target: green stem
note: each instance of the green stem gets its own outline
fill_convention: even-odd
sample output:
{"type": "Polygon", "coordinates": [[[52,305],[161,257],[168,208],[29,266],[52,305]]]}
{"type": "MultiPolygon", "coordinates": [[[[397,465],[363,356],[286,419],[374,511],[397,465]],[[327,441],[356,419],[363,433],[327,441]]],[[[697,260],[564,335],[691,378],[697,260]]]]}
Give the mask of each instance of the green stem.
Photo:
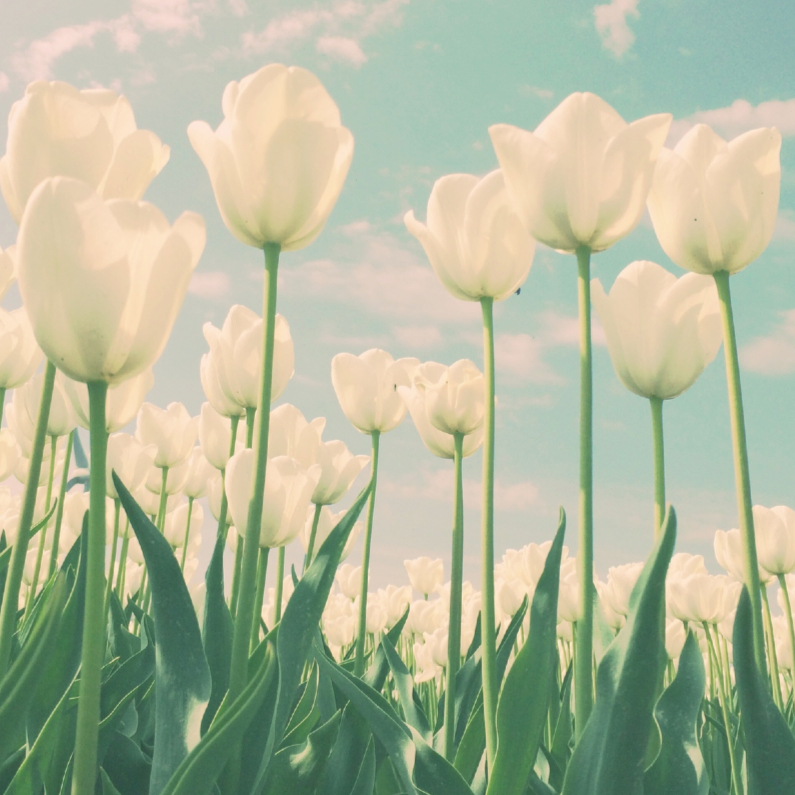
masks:
{"type": "Polygon", "coordinates": [[[105,586],[104,605],[103,613],[105,622],[107,622],[111,594],[116,562],[120,523],[120,517],[121,505],[119,497],[114,499],[114,527],[109,570],[105,586]]]}
{"type": "Polygon", "coordinates": [[[266,244],[264,248],[265,262],[263,329],[263,359],[256,433],[256,460],[252,495],[246,524],[240,580],[240,587],[231,658],[228,699],[230,704],[242,692],[247,680],[248,653],[254,609],[257,561],[259,549],[267,459],[273,365],[278,259],[280,248],[279,244],[266,244]]]}
{"type": "MultiPolygon", "coordinates": [[[[236,616],[239,597],[240,581],[240,577],[242,566],[243,544],[243,540],[244,533],[240,532],[242,528],[235,528],[238,535],[238,541],[236,546],[231,588],[230,611],[233,617],[236,616]]],[[[246,448],[251,449],[253,441],[254,428],[256,417],[256,409],[252,408],[246,408],[246,448]]]]}
{"type": "Polygon", "coordinates": [[[777,657],[775,645],[775,638],[766,587],[763,585],[761,591],[763,610],[763,617],[765,634],[767,641],[770,680],[772,684],[772,692],[774,700],[779,709],[783,711],[783,702],[777,657]]]}
{"type": "Polygon", "coordinates": [[[97,773],[97,746],[100,712],[101,671],[105,647],[105,625],[103,611],[105,538],[106,527],[105,506],[107,434],[106,427],[106,401],[108,385],[104,382],[89,382],[90,466],[90,493],[83,639],[72,787],[72,795],[82,795],[93,792],[97,773]]]}
{"type": "Polygon", "coordinates": [[[463,530],[463,480],[462,476],[463,448],[463,434],[455,433],[454,438],[455,451],[454,456],[454,501],[449,619],[448,640],[447,690],[445,697],[444,740],[444,754],[446,759],[452,763],[455,756],[455,714],[456,680],[460,662],[463,567],[464,539],[463,530]]]}
{"type": "MultiPolygon", "coordinates": [[[[221,501],[218,520],[217,537],[223,536],[224,540],[226,539],[227,525],[228,503],[225,490],[225,468],[220,470],[222,491],[221,492],[221,501]]],[[[234,453],[240,416],[233,416],[231,419],[231,427],[229,457],[231,458],[234,453]]]]}
{"type": "Polygon", "coordinates": [[[184,569],[186,560],[187,548],[189,541],[190,531],[190,527],[194,498],[189,497],[188,504],[187,521],[181,558],[180,565],[180,569],[184,574],[184,569]]]}
{"type": "Polygon", "coordinates": [[[313,517],[313,521],[304,562],[304,572],[309,568],[312,558],[320,516],[323,506],[319,504],[315,504],[315,508],[313,517]]]}
{"type": "Polygon", "coordinates": [[[779,574],[778,577],[779,584],[782,590],[785,603],[785,612],[789,634],[790,646],[793,663],[793,671],[795,671],[795,625],[793,617],[791,602],[787,586],[786,579],[784,574],[779,574]]]}
{"type": "Polygon", "coordinates": [[[742,540],[744,575],[752,606],[753,637],[756,663],[761,672],[766,671],[759,575],[753,517],[749,468],[737,348],[728,271],[719,271],[713,274],[721,307],[731,429],[734,457],[735,484],[737,495],[740,530],[742,540]]]}
{"type": "Polygon", "coordinates": [[[246,448],[250,450],[253,446],[253,442],[257,410],[254,408],[250,407],[246,409],[246,448]]]}
{"type": "Polygon", "coordinates": [[[371,432],[372,448],[372,459],[371,490],[368,503],[368,510],[365,528],[363,551],[358,623],[355,650],[355,660],[354,675],[361,677],[364,672],[367,599],[369,580],[369,568],[371,540],[376,492],[378,463],[380,442],[380,431],[376,430],[371,432]]]}
{"type": "Polygon", "coordinates": [[[483,447],[481,554],[482,604],[481,616],[482,634],[482,682],[488,770],[492,769],[497,747],[496,719],[498,696],[498,683],[496,665],[496,642],[494,576],[494,506],[495,408],[494,338],[493,325],[493,297],[482,297],[481,302],[483,327],[485,395],[484,438],[483,447]]]}
{"type": "Polygon", "coordinates": [[[592,365],[591,342],[590,259],[590,249],[586,246],[577,248],[580,370],[580,436],[579,545],[577,555],[578,578],[581,602],[581,617],[578,621],[575,672],[575,724],[577,740],[581,737],[591,712],[593,701],[593,601],[591,596],[593,589],[593,482],[592,459],[592,365]]]}
{"type": "Polygon", "coordinates": [[[664,455],[663,412],[663,399],[656,397],[650,397],[650,403],[652,418],[654,470],[654,534],[655,540],[659,538],[665,513],[665,478],[664,455]]]}
{"type": "MultiPolygon", "coordinates": [[[[57,453],[57,445],[58,437],[54,436],[50,436],[50,463],[48,473],[48,479],[45,496],[45,504],[44,508],[45,514],[49,512],[51,504],[52,494],[52,490],[57,453]]],[[[31,582],[31,594],[35,595],[37,591],[46,541],[48,527],[46,524],[39,534],[39,541],[33,575],[31,582]]],[[[34,602],[34,598],[29,598],[26,603],[25,613],[26,618],[34,602]]]]}
{"type": "Polygon", "coordinates": [[[20,589],[33,518],[43,455],[47,426],[55,379],[55,367],[49,360],[45,367],[42,394],[36,424],[27,481],[25,487],[16,540],[14,544],[7,572],[3,601],[0,610],[0,679],[8,671],[13,636],[15,631],[20,589]]]}
{"type": "Polygon", "coordinates": [[[275,589],[274,618],[274,624],[278,624],[282,615],[282,609],[283,589],[285,562],[285,546],[278,547],[278,551],[275,589]]]}
{"type": "Polygon", "coordinates": [[[51,577],[55,572],[57,565],[58,552],[60,540],[60,534],[62,525],[64,509],[64,502],[69,476],[69,471],[71,460],[75,430],[74,430],[67,436],[67,445],[65,453],[62,476],[60,484],[58,500],[56,510],[54,530],[49,567],[48,577],[51,577]]]}
{"type": "Polygon", "coordinates": [[[168,498],[167,487],[167,480],[169,467],[165,466],[161,468],[161,487],[156,525],[162,534],[164,528],[165,518],[167,510],[167,502],[168,498]]]}
{"type": "Polygon", "coordinates": [[[257,586],[254,616],[258,619],[252,623],[252,628],[250,646],[250,652],[253,652],[259,642],[260,626],[259,618],[261,618],[264,599],[264,594],[270,548],[266,547],[261,547],[259,552],[257,570],[257,586]]]}
{"type": "Polygon", "coordinates": [[[120,563],[115,588],[118,599],[123,604],[124,589],[126,574],[127,557],[129,544],[128,526],[128,522],[125,518],[125,534],[122,543],[120,558],[120,563]]]}
{"type": "Polygon", "coordinates": [[[6,394],[6,388],[2,387],[4,388],[0,388],[0,423],[2,422],[4,410],[4,406],[6,394]]]}

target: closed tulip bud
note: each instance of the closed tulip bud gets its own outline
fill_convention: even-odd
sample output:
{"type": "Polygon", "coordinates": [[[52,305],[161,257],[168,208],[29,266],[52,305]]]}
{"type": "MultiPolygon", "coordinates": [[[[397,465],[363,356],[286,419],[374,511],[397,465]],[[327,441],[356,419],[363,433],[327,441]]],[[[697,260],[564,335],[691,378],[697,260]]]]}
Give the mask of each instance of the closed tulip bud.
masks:
{"type": "Polygon", "coordinates": [[[729,142],[724,141],[705,124],[698,124],[683,137],[673,150],[663,149],[659,157],[648,202],[649,211],[660,245],[673,262],[686,270],[709,275],[719,271],[738,272],[761,254],[771,239],[778,211],[781,175],[780,157],[781,135],[776,128],[762,128],[749,131],[729,142]]]}
{"type": "Polygon", "coordinates": [[[225,469],[230,456],[231,434],[231,424],[228,418],[218,413],[209,402],[205,402],[202,406],[199,419],[198,436],[202,451],[208,462],[217,470],[225,469]]]}
{"type": "Polygon", "coordinates": [[[757,504],[753,509],[754,525],[756,536],[757,553],[760,567],[774,575],[788,574],[795,571],[795,510],[783,505],[768,508],[757,504]]]}
{"type": "Polygon", "coordinates": [[[106,89],[79,90],[64,82],[34,81],[28,85],[23,99],[14,103],[9,114],[7,152],[0,162],[0,188],[13,218],[19,224],[27,203],[37,186],[48,177],[63,176],[75,178],[87,183],[105,199],[140,199],[149,184],[169,160],[170,151],[153,132],[137,129],[131,106],[126,98],[106,89]]]}
{"type": "MultiPolygon", "coordinates": [[[[320,475],[320,468],[316,465],[306,470],[295,460],[282,455],[269,460],[266,472],[265,489],[260,528],[260,547],[273,547],[285,546],[296,537],[304,525],[312,494],[320,475]]],[[[254,476],[255,454],[253,450],[247,449],[235,454],[230,460],[226,472],[226,491],[232,522],[238,528],[246,528],[254,476]]]]}
{"type": "MultiPolygon", "coordinates": [[[[321,510],[317,526],[314,547],[315,555],[332,531],[339,523],[345,515],[347,511],[333,512],[325,505],[321,510]]],[[[310,507],[305,524],[301,530],[298,537],[305,553],[308,549],[314,517],[314,507],[310,507]]],[[[353,526],[339,560],[345,560],[350,553],[359,535],[363,531],[364,522],[358,521],[353,526]]]]}
{"type": "MultiPolygon", "coordinates": [[[[366,617],[366,632],[371,634],[378,635],[387,627],[387,612],[386,607],[379,593],[368,592],[367,596],[366,617]]],[[[354,608],[358,613],[359,605],[359,595],[354,601],[354,608]]]]}
{"type": "Polygon", "coordinates": [[[332,360],[331,373],[333,386],[342,409],[349,421],[363,433],[386,432],[396,427],[405,417],[406,407],[397,391],[399,386],[410,386],[413,370],[420,364],[416,358],[393,359],[389,353],[380,349],[371,349],[358,356],[348,353],[337,354],[332,360]]]}
{"type": "Polygon", "coordinates": [[[43,182],[32,195],[21,223],[17,253],[19,288],[38,342],[47,357],[67,375],[79,381],[116,383],[137,375],[153,364],[164,348],[205,243],[204,220],[195,213],[183,213],[172,226],[153,204],[120,200],[104,201],[87,183],[60,177],[43,182]]]}
{"type": "MultiPolygon", "coordinates": [[[[117,433],[135,418],[154,383],[154,376],[151,367],[139,374],[122,382],[110,386],[106,398],[106,429],[109,434],[117,433]]],[[[71,402],[79,426],[89,430],[89,407],[88,390],[85,384],[61,375],[61,382],[65,391],[71,402]]]]}
{"type": "Polygon", "coordinates": [[[181,549],[184,545],[187,529],[189,542],[189,546],[198,546],[201,540],[201,530],[204,518],[202,503],[194,502],[190,510],[190,525],[188,529],[188,502],[183,502],[166,515],[164,524],[163,535],[172,547],[181,549]]]}
{"type": "Polygon", "coordinates": [[[370,456],[362,455],[353,455],[348,449],[344,442],[337,440],[326,442],[321,442],[318,448],[317,463],[321,468],[321,475],[311,501],[318,505],[329,505],[338,502],[347,492],[356,478],[370,461],[370,456]]]}
{"type": "Polygon", "coordinates": [[[153,464],[157,467],[175,467],[187,461],[197,439],[199,421],[198,417],[191,418],[184,405],[173,401],[165,410],[149,403],[144,403],[138,414],[135,436],[143,444],[154,444],[158,451],[153,464]]]}
{"type": "MultiPolygon", "coordinates": [[[[0,432],[0,482],[4,481],[12,475],[18,463],[21,456],[21,451],[11,430],[7,428],[3,428],[0,432]]],[[[0,512],[3,510],[0,506],[0,512]]]]}
{"type": "Polygon", "coordinates": [[[309,423],[298,408],[290,404],[283,404],[271,412],[269,427],[268,450],[268,457],[285,456],[294,458],[305,470],[317,463],[318,453],[322,435],[326,422],[326,418],[315,418],[309,423]]]}
{"type": "MultiPolygon", "coordinates": [[[[250,309],[240,305],[234,305],[230,310],[220,330],[208,322],[204,324],[203,331],[206,340],[210,347],[210,354],[202,359],[201,372],[202,384],[207,398],[217,412],[225,416],[238,416],[248,408],[259,408],[259,395],[263,353],[263,339],[262,318],[250,309]]],[[[273,376],[271,392],[271,403],[279,398],[294,374],[294,348],[288,322],[278,313],[275,319],[273,376]]]]}
{"type": "Polygon", "coordinates": [[[16,246],[12,245],[4,250],[0,249],[0,301],[5,296],[8,290],[15,281],[16,277],[15,252],[16,246]]]}
{"type": "Polygon", "coordinates": [[[89,492],[71,491],[64,496],[64,508],[62,530],[67,527],[71,534],[75,537],[79,536],[82,531],[84,517],[89,508],[89,492]]]}
{"type": "Polygon", "coordinates": [[[449,434],[459,433],[469,435],[481,428],[484,420],[485,400],[484,378],[476,366],[470,360],[460,360],[446,369],[444,376],[435,382],[425,382],[424,387],[426,394],[426,408],[430,422],[435,428],[449,434]]]}
{"type": "Polygon", "coordinates": [[[695,274],[687,274],[678,279],[659,265],[649,261],[635,261],[628,266],[617,276],[608,296],[597,278],[591,281],[592,300],[606,334],[609,352],[616,374],[624,386],[635,394],[648,398],[672,399],[688,389],[717,354],[722,338],[720,308],[714,280],[695,274]]]}
{"type": "MultiPolygon", "coordinates": [[[[714,550],[717,561],[732,578],[740,583],[745,583],[745,578],[743,564],[742,539],[739,530],[735,528],[728,531],[716,530],[714,538],[714,550]]],[[[774,576],[759,565],[759,575],[762,583],[769,583],[774,576]]]]}
{"type": "Polygon", "coordinates": [[[391,627],[398,622],[403,615],[410,604],[412,599],[412,590],[411,586],[397,586],[389,584],[386,589],[379,589],[378,595],[387,612],[387,626],[391,627]]]}
{"type": "Polygon", "coordinates": [[[426,556],[411,560],[404,560],[404,565],[413,589],[426,596],[434,592],[443,581],[443,561],[439,559],[432,559],[426,556]]]}
{"type": "Polygon", "coordinates": [[[535,243],[525,229],[506,191],[502,171],[496,170],[481,179],[468,174],[452,174],[435,181],[428,204],[426,225],[416,220],[412,210],[407,213],[404,220],[409,232],[421,242],[435,274],[453,296],[462,300],[477,301],[484,297],[502,300],[514,293],[526,279],[533,261],[535,243]]]}
{"type": "Polygon", "coordinates": [[[106,475],[106,493],[109,497],[118,498],[118,494],[111,474],[115,472],[121,481],[130,492],[137,492],[146,481],[149,473],[153,467],[158,448],[153,444],[143,445],[132,435],[125,433],[115,433],[108,436],[106,475]]]}
{"type": "Polygon", "coordinates": [[[593,93],[571,93],[532,133],[507,124],[492,125],[489,132],[510,195],[527,229],[535,239],[556,250],[571,252],[584,245],[596,252],[607,249],[634,229],[641,219],[657,159],[669,130],[672,117],[668,113],[649,116],[627,124],[609,104],[593,93]]]}
{"type": "Polygon", "coordinates": [[[615,613],[625,618],[629,611],[630,596],[643,569],[643,563],[631,563],[609,568],[608,573],[608,579],[606,584],[599,594],[602,601],[615,613]]]}
{"type": "MultiPolygon", "coordinates": [[[[222,498],[224,493],[224,486],[220,471],[215,471],[208,480],[208,505],[211,514],[216,521],[219,521],[222,498]]],[[[227,516],[227,524],[230,522],[227,516]]]]}
{"type": "MultiPolygon", "coordinates": [[[[44,375],[40,373],[14,391],[12,401],[13,407],[13,421],[9,417],[10,422],[21,423],[25,426],[25,435],[32,440],[40,405],[43,386],[44,375]]],[[[72,408],[71,401],[68,399],[61,380],[56,378],[53,389],[51,404],[47,424],[47,435],[58,437],[68,435],[76,426],[76,417],[72,408]]]]}
{"type": "Polygon", "coordinates": [[[193,449],[190,457],[186,463],[188,468],[187,478],[183,486],[183,493],[188,497],[195,500],[204,497],[207,492],[209,479],[214,472],[214,469],[205,457],[200,446],[193,449]]]}
{"type": "Polygon", "coordinates": [[[672,602],[671,604],[673,615],[683,621],[702,623],[719,624],[736,606],[742,586],[739,582],[724,575],[715,576],[700,574],[695,574],[685,577],[679,578],[671,583],[672,602]]]}
{"type": "Polygon", "coordinates": [[[355,599],[360,592],[362,576],[362,567],[349,564],[341,564],[337,570],[335,578],[342,594],[351,600],[355,599]]]}
{"type": "Polygon", "coordinates": [[[0,308],[0,389],[16,389],[28,381],[33,375],[43,359],[43,354],[37,342],[25,308],[21,307],[10,312],[0,308]]]}
{"type": "Polygon", "coordinates": [[[268,243],[278,243],[284,251],[300,249],[312,242],[321,231],[341,191],[353,155],[353,136],[341,123],[338,108],[316,77],[305,69],[271,63],[238,82],[230,82],[224,91],[222,103],[224,120],[215,132],[203,121],[192,122],[187,129],[191,144],[208,171],[220,213],[228,229],[241,242],[259,248],[268,243]]]}
{"type": "Polygon", "coordinates": [[[323,630],[330,645],[339,649],[350,645],[353,640],[356,629],[356,624],[353,617],[345,615],[323,618],[323,630]]]}

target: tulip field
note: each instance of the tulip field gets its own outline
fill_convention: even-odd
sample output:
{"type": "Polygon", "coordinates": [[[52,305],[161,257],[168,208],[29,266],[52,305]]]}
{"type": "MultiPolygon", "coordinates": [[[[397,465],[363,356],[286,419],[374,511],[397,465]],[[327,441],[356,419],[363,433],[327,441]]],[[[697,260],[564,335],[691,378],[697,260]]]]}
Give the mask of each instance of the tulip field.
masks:
{"type": "Polygon", "coordinates": [[[343,191],[355,144],[333,99],[312,71],[272,63],[225,87],[220,127],[194,120],[186,136],[206,172],[223,222],[238,242],[262,251],[262,312],[230,305],[220,328],[205,322],[200,374],[205,401],[197,417],[176,401],[162,408],[148,401],[155,363],[163,352],[207,239],[203,217],[186,211],[173,222],[143,196],[171,153],[154,133],[138,128],[128,99],[109,89],[80,90],[64,82],[34,80],[11,108],[0,190],[18,230],[17,243],[0,252],[0,298],[16,281],[23,304],[0,319],[0,650],[0,793],[14,795],[795,795],[795,509],[753,504],[730,278],[756,260],[771,240],[779,202],[781,136],[775,127],[753,129],[727,142],[705,123],[693,126],[672,150],[664,146],[673,117],[664,112],[629,122],[592,92],[568,95],[533,131],[502,123],[488,128],[499,168],[484,175],[451,174],[436,180],[426,208],[414,207],[403,219],[442,286],[455,298],[481,305],[483,358],[446,363],[394,357],[380,348],[336,354],[330,363],[331,384],[347,421],[369,439],[370,455],[354,454],[343,441],[324,438],[326,423],[279,399],[297,369],[290,319],[278,312],[279,255],[312,245],[343,191]],[[571,287],[579,301],[579,503],[562,507],[545,543],[495,549],[495,394],[502,374],[495,362],[495,306],[529,282],[537,242],[572,257],[571,287]],[[615,374],[625,388],[648,402],[653,444],[653,550],[646,561],[613,566],[603,581],[594,569],[592,311],[600,321],[615,374]],[[719,576],[677,539],[677,507],[666,500],[664,406],[690,388],[713,360],[725,362],[737,505],[737,528],[714,535],[719,576]],[[379,463],[382,437],[403,422],[412,422],[429,453],[450,462],[449,567],[429,556],[406,560],[404,580],[376,589],[369,567],[379,554],[379,463]],[[681,274],[648,260],[632,261],[609,286],[591,278],[591,258],[633,233],[647,208],[659,245],[681,274]],[[464,580],[464,458],[482,452],[480,526],[465,529],[479,540],[478,586],[464,580]],[[210,527],[214,551],[205,570],[197,552],[210,527]],[[287,566],[285,549],[300,543],[303,565],[287,566]],[[567,531],[567,515],[578,517],[576,537],[567,531]],[[362,539],[361,560],[350,551],[362,539]]]}

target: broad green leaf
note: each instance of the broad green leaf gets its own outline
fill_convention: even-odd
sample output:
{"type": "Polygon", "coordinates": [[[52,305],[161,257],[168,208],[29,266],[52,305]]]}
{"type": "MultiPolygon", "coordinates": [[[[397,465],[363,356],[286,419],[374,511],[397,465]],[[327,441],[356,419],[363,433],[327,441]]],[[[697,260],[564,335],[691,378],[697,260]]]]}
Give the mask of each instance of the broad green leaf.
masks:
{"type": "Polygon", "coordinates": [[[497,751],[489,778],[487,795],[523,795],[537,756],[546,721],[557,658],[557,610],[561,555],[565,529],[565,512],[561,509],[558,530],[546,559],[544,569],[535,589],[532,605],[528,638],[516,657],[501,690],[497,711],[497,751]]]}
{"type": "Polygon", "coordinates": [[[224,596],[224,584],[223,561],[225,542],[223,535],[219,535],[216,541],[212,557],[205,575],[206,590],[202,634],[204,649],[212,680],[210,700],[202,720],[202,735],[206,732],[228,688],[231,659],[232,638],[234,633],[234,624],[224,596]]]}
{"type": "MultiPolygon", "coordinates": [[[[362,679],[375,690],[381,692],[389,672],[389,667],[384,650],[379,645],[374,656],[373,663],[369,666],[362,679]]],[[[388,639],[395,647],[408,618],[410,608],[408,606],[399,621],[385,634],[385,638],[388,639]]]]}
{"type": "Polygon", "coordinates": [[[180,765],[164,789],[161,795],[207,795],[215,788],[215,783],[231,754],[238,745],[265,697],[276,670],[275,656],[270,643],[264,654],[258,669],[248,682],[245,689],[232,704],[223,702],[207,732],[180,765]]]}
{"type": "Polygon", "coordinates": [[[745,739],[748,780],[748,795],[781,795],[795,792],[795,740],[784,718],[772,699],[765,680],[754,662],[751,602],[745,586],[739,600],[733,631],[733,652],[736,680],[745,739]]]}
{"type": "MultiPolygon", "coordinates": [[[[318,791],[324,795],[351,795],[358,783],[363,782],[358,786],[365,786],[364,782],[370,780],[368,776],[361,773],[365,768],[368,750],[373,748],[372,736],[365,720],[349,701],[343,711],[338,736],[330,758],[326,766],[318,791]]],[[[375,779],[375,755],[373,749],[372,764],[372,778],[375,779]]],[[[325,678],[329,683],[328,674],[321,672],[321,679],[325,678]]],[[[372,783],[370,790],[366,790],[367,795],[372,795],[372,783]]]]}
{"type": "Polygon", "coordinates": [[[372,795],[375,783],[376,763],[374,744],[371,737],[367,744],[365,755],[359,770],[358,775],[352,789],[350,791],[350,795],[372,795]]]}
{"type": "Polygon", "coordinates": [[[114,482],[122,504],[140,544],[151,586],[154,621],[157,629],[156,664],[155,736],[149,795],[159,795],[200,738],[201,720],[210,696],[211,686],[210,673],[202,646],[201,635],[192,602],[181,571],[170,545],[139,507],[117,475],[113,473],[114,482]]]}
{"type": "Polygon", "coordinates": [[[297,706],[290,718],[282,744],[285,747],[299,744],[304,742],[319,720],[320,714],[316,704],[318,692],[319,677],[318,668],[314,664],[312,670],[303,690],[297,706]]]}
{"type": "Polygon", "coordinates": [[[148,791],[151,766],[151,761],[145,756],[136,742],[116,731],[112,733],[103,761],[103,766],[121,795],[139,795],[148,791]]]}
{"type": "Polygon", "coordinates": [[[560,704],[557,718],[552,736],[552,745],[549,751],[548,756],[550,763],[550,786],[554,789],[561,789],[565,773],[571,753],[570,744],[573,732],[573,727],[571,707],[571,687],[573,676],[573,665],[570,665],[562,684],[560,692],[560,704]]]}
{"type": "Polygon", "coordinates": [[[660,536],[632,592],[628,617],[625,625],[605,653],[597,672],[596,698],[592,714],[575,749],[567,769],[563,789],[563,795],[640,795],[643,791],[643,764],[652,730],[656,730],[653,711],[664,666],[665,652],[662,621],[665,602],[665,579],[676,537],[676,519],[674,509],[669,506],[660,536]]]}
{"type": "Polygon", "coordinates": [[[411,675],[389,639],[385,638],[382,643],[399,696],[399,701],[407,724],[417,730],[426,742],[431,742],[431,733],[427,718],[423,709],[416,696],[411,675]]]}
{"type": "Polygon", "coordinates": [[[114,785],[104,768],[100,768],[100,774],[102,789],[102,795],[122,795],[114,785]]]}
{"type": "Polygon", "coordinates": [[[697,723],[705,690],[705,673],[702,655],[696,637],[690,632],[681,653],[678,670],[675,678],[661,696],[655,708],[655,714],[661,734],[661,747],[655,762],[646,772],[644,778],[644,795],[667,795],[674,792],[678,795],[706,795],[709,791],[709,782],[696,734],[697,723]]]}
{"type": "Polygon", "coordinates": [[[474,779],[484,753],[486,740],[485,731],[484,712],[482,698],[479,698],[467,724],[463,735],[456,752],[454,763],[455,767],[467,782],[472,783],[474,779]]]}

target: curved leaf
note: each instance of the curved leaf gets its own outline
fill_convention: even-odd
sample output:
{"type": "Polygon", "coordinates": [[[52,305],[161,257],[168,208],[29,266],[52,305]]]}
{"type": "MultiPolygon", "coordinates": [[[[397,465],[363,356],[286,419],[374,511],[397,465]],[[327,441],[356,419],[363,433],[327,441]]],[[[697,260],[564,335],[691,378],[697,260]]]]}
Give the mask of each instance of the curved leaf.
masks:
{"type": "Polygon", "coordinates": [[[160,795],[175,772],[199,740],[201,721],[211,693],[210,673],[202,646],[201,635],[193,605],[178,563],[168,542],[146,516],[114,471],[113,479],[122,504],[137,537],[145,560],[151,586],[153,611],[156,629],[155,726],[154,747],[149,795],[160,795]]]}

